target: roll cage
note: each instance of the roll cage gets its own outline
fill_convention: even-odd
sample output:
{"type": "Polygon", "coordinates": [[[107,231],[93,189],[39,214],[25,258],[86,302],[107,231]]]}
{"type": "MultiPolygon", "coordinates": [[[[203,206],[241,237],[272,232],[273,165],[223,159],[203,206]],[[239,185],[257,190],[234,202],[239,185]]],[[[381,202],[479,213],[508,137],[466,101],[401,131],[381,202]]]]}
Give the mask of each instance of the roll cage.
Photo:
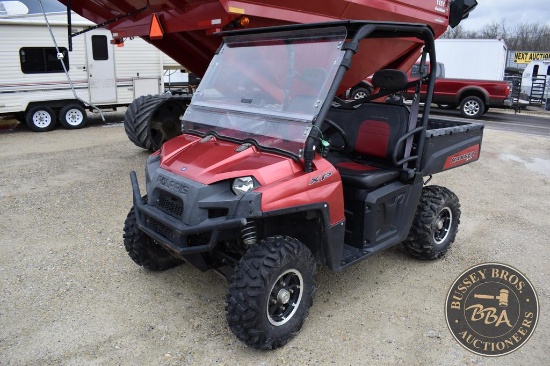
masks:
{"type": "MultiPolygon", "coordinates": [[[[411,54],[418,53],[422,58],[421,62],[429,62],[431,66],[437,63],[435,51],[434,35],[430,27],[423,24],[392,22],[383,22],[346,20],[331,22],[282,26],[224,32],[218,33],[223,36],[243,36],[243,40],[248,35],[276,33],[286,32],[290,34],[295,31],[314,29],[345,27],[347,35],[346,40],[341,48],[344,53],[325,98],[313,120],[313,125],[306,130],[308,134],[304,144],[303,153],[298,157],[303,158],[305,172],[311,172],[313,168],[313,160],[321,142],[322,127],[328,112],[337,96],[344,76],[350,69],[358,67],[352,65],[352,59],[359,49],[361,42],[366,39],[405,39],[411,42],[411,48],[403,55],[403,59],[410,58],[411,54]]],[[[414,138],[417,143],[415,156],[407,160],[415,160],[414,169],[419,172],[428,120],[429,110],[434,88],[436,66],[427,68],[427,73],[414,82],[417,94],[415,100],[419,99],[420,86],[424,82],[428,84],[423,117],[418,121],[418,109],[412,111],[407,137],[414,138]]],[[[397,92],[396,90],[380,91],[380,96],[397,92]]],[[[342,104],[346,104],[346,101],[338,100],[342,104]]],[[[390,66],[400,65],[396,62],[390,66]]]]}

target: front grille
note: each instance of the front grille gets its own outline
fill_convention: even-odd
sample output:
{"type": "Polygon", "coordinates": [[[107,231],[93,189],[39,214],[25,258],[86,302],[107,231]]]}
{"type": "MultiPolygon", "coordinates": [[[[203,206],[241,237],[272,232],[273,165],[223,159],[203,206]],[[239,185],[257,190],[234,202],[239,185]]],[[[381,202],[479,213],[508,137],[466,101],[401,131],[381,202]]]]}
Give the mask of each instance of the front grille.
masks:
{"type": "Polygon", "coordinates": [[[146,223],[149,228],[171,241],[174,241],[174,232],[169,228],[163,224],[151,218],[147,218],[146,223]]]}
{"type": "Polygon", "coordinates": [[[176,218],[181,219],[183,214],[183,202],[178,198],[166,195],[160,195],[157,200],[157,207],[164,212],[176,218]]]}

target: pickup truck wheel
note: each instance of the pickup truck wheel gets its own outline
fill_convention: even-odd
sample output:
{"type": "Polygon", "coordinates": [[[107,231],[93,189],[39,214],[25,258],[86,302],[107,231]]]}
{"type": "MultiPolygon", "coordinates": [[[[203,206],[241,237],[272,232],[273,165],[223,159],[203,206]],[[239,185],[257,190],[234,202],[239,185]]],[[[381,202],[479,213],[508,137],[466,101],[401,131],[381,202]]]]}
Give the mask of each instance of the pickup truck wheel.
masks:
{"type": "Polygon", "coordinates": [[[56,122],[56,117],[54,111],[50,107],[44,106],[35,106],[28,110],[26,114],[26,123],[30,129],[36,132],[44,132],[52,130],[55,126],[56,122]]]}
{"type": "Polygon", "coordinates": [[[479,97],[475,96],[468,96],[461,101],[460,107],[460,111],[462,116],[468,118],[476,119],[482,116],[485,110],[485,103],[479,97]]]}
{"type": "Polygon", "coordinates": [[[299,241],[290,237],[276,236],[265,239],[258,245],[251,247],[240,260],[230,281],[226,301],[226,318],[233,333],[242,341],[252,347],[265,350],[277,348],[284,345],[297,334],[307,316],[312,302],[315,289],[314,277],[316,272],[316,264],[309,249],[299,241]]]}
{"type": "Polygon", "coordinates": [[[68,104],[61,109],[59,113],[59,119],[61,124],[67,129],[78,129],[84,127],[87,121],[87,115],[85,109],[81,106],[77,104],[68,104]]]}
{"type": "Polygon", "coordinates": [[[363,87],[359,87],[352,90],[351,97],[353,99],[360,99],[368,97],[371,93],[372,92],[368,89],[363,87]]]}
{"type": "Polygon", "coordinates": [[[442,257],[454,241],[457,233],[461,214],[459,201],[457,196],[451,191],[444,187],[432,185],[424,187],[411,229],[407,238],[404,242],[404,245],[409,254],[420,259],[436,259],[442,257]]]}
{"type": "Polygon", "coordinates": [[[123,239],[124,237],[124,245],[127,252],[133,261],[140,266],[153,271],[163,271],[174,267],[182,263],[182,260],[173,256],[138,228],[134,208],[132,207],[125,221],[123,239]]]}

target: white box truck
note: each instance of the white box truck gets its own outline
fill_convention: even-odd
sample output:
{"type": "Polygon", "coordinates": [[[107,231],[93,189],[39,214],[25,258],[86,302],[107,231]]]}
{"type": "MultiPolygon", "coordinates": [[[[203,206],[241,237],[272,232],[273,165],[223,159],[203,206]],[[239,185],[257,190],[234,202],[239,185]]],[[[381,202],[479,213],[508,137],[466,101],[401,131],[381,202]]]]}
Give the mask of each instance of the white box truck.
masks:
{"type": "Polygon", "coordinates": [[[438,62],[445,64],[445,77],[461,79],[496,80],[504,80],[505,70],[508,50],[504,40],[496,39],[436,39],[435,43],[438,62]]]}
{"type": "MultiPolygon", "coordinates": [[[[138,38],[126,41],[122,47],[111,44],[112,36],[110,31],[100,28],[94,29],[73,38],[73,49],[70,53],[68,49],[67,13],[49,13],[48,20],[74,88],[74,92],[66,75],[47,27],[43,14],[36,14],[0,17],[0,66],[0,116],[11,114],[35,131],[47,131],[52,130],[58,120],[66,128],[73,129],[82,127],[86,122],[87,116],[86,109],[92,109],[91,104],[102,110],[113,110],[120,106],[127,106],[136,98],[142,95],[162,93],[163,67],[175,67],[176,63],[160,51],[143,40],[138,38]]],[[[76,14],[72,14],[72,32],[81,31],[95,24],[76,14]]]]}

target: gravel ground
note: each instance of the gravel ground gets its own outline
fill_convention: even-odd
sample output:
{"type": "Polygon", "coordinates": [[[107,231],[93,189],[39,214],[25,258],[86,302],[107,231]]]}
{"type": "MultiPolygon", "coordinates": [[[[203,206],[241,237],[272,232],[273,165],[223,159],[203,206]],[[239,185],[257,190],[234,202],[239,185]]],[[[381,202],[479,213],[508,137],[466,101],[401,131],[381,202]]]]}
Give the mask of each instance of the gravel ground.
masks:
{"type": "Polygon", "coordinates": [[[214,273],[202,273],[187,264],[163,273],[151,273],[135,265],[126,254],[122,242],[123,223],[132,202],[128,172],[135,169],[142,184],[146,153],[129,142],[120,123],[106,126],[96,125],[77,131],[57,130],[47,133],[33,133],[24,129],[0,134],[0,233],[0,365],[148,365],[222,364],[263,365],[301,364],[506,365],[548,365],[550,330],[549,234],[550,200],[550,143],[549,138],[486,130],[481,161],[434,177],[431,183],[447,186],[460,197],[462,208],[461,226],[455,244],[444,259],[431,262],[410,259],[400,247],[384,252],[337,274],[321,268],[317,279],[319,288],[309,317],[299,335],[286,346],[275,351],[263,352],[248,348],[236,339],[226,325],[224,310],[226,282],[214,273]],[[457,276],[472,265],[489,261],[506,263],[522,271],[537,289],[541,308],[539,324],[532,338],[518,351],[504,357],[486,358],[470,353],[459,345],[450,334],[444,316],[444,305],[447,291],[457,276]]]}

